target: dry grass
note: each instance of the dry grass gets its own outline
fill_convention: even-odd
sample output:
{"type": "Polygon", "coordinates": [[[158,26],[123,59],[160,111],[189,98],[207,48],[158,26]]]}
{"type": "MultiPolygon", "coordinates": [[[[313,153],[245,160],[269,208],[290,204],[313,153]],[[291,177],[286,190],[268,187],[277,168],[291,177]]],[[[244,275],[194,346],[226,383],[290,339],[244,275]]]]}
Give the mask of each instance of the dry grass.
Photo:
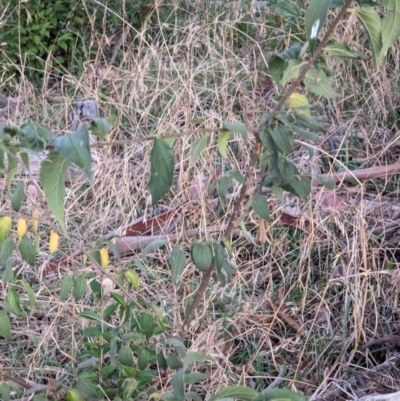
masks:
{"type": "MultiPolygon", "coordinates": [[[[232,238],[234,253],[232,260],[239,270],[226,288],[212,284],[190,330],[191,348],[216,357],[202,395],[208,397],[224,384],[246,383],[261,391],[279,376],[283,385],[303,391],[314,400],[348,399],[371,391],[386,392],[399,387],[399,377],[390,369],[371,378],[369,373],[397,353],[389,346],[361,350],[369,340],[399,331],[398,289],[399,285],[398,220],[400,216],[397,177],[385,180],[371,180],[360,185],[340,185],[336,192],[347,204],[331,212],[318,202],[320,189],[314,190],[309,203],[303,204],[287,196],[288,204],[301,210],[301,218],[310,222],[307,229],[283,226],[278,218],[283,206],[272,196],[270,202],[274,223],[266,227],[266,243],[259,244],[259,227],[254,216],[245,217],[245,223],[254,241],[241,233],[232,238]],[[304,330],[303,334],[290,325],[283,315],[290,317],[304,330]],[[271,304],[281,308],[282,314],[275,313],[271,304]]],[[[181,20],[160,24],[156,37],[150,38],[150,26],[145,23],[135,45],[125,48],[119,63],[107,76],[103,77],[104,60],[99,55],[79,78],[65,75],[61,83],[38,92],[23,78],[13,96],[25,107],[14,115],[3,113],[8,122],[19,124],[29,119],[37,120],[59,132],[67,129],[73,101],[84,98],[98,101],[101,116],[117,112],[118,124],[110,136],[110,141],[174,133],[195,128],[188,121],[194,117],[207,117],[206,128],[220,127],[221,121],[241,120],[256,127],[261,117],[271,106],[260,94],[261,81],[267,72],[266,58],[274,40],[285,34],[282,26],[272,27],[265,23],[267,11],[247,13],[233,10],[218,14],[199,9],[189,13],[181,20]],[[238,32],[238,20],[247,20],[251,35],[238,32]]],[[[63,253],[73,253],[78,245],[90,248],[100,237],[140,216],[150,217],[172,209],[191,200],[190,189],[193,177],[200,172],[210,178],[217,170],[245,172],[250,151],[237,136],[231,139],[227,160],[222,159],[216,149],[216,138],[212,134],[209,147],[196,162],[191,159],[190,146],[200,135],[187,135],[175,141],[176,174],[174,187],[165,200],[153,208],[146,187],[149,171],[149,143],[144,141],[143,146],[107,147],[95,150],[94,189],[80,185],[71,185],[66,200],[66,219],[71,240],[63,239],[63,253]]],[[[327,60],[340,95],[336,100],[314,99],[324,106],[328,117],[328,137],[321,138],[320,151],[310,163],[300,151],[293,156],[302,170],[328,172],[332,168],[360,168],[391,163],[398,159],[399,132],[395,122],[400,98],[398,89],[400,50],[398,44],[389,52],[386,63],[375,73],[371,61],[353,61],[327,60]]],[[[60,302],[55,294],[62,272],[52,275],[42,275],[49,258],[43,233],[43,248],[34,269],[14,259],[14,274],[31,282],[38,299],[37,313],[29,320],[13,319],[13,338],[11,344],[0,339],[0,364],[24,378],[53,377],[68,385],[81,343],[80,329],[90,324],[76,314],[87,306],[85,301],[60,302]]],[[[174,244],[145,256],[138,254],[115,262],[113,273],[127,264],[140,265],[141,296],[164,307],[171,325],[168,334],[173,335],[179,331],[187,307],[200,279],[191,263],[186,267],[179,287],[172,286],[166,257],[174,244]]],[[[183,216],[175,230],[182,233],[182,242],[190,246],[183,230],[195,227],[204,228],[226,223],[234,199],[211,206],[205,201],[196,203],[194,212],[183,216]]],[[[360,51],[366,43],[366,37],[353,15],[336,30],[335,38],[360,51]]],[[[21,213],[30,217],[33,208],[43,206],[39,200],[25,205],[21,213]]],[[[48,216],[41,221],[44,234],[51,221],[48,216]]],[[[2,214],[9,213],[9,203],[2,201],[2,214]]],[[[70,269],[83,269],[79,260],[70,269]]]]}

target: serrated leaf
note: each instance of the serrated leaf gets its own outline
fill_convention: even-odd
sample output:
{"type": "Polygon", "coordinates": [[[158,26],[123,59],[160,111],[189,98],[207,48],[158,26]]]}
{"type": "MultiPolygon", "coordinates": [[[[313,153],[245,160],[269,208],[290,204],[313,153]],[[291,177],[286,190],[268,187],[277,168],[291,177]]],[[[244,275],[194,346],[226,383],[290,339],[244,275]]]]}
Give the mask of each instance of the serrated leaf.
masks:
{"type": "Polygon", "coordinates": [[[211,361],[212,357],[211,356],[196,352],[188,351],[184,358],[184,369],[187,369],[195,362],[211,361]]]}
{"type": "Polygon", "coordinates": [[[11,198],[11,205],[13,209],[18,213],[20,209],[25,198],[25,183],[21,180],[19,180],[16,188],[11,198]]]}
{"type": "Polygon", "coordinates": [[[25,316],[20,305],[20,298],[14,288],[10,288],[8,292],[4,301],[4,309],[10,313],[11,313],[19,317],[25,316]]]}
{"type": "Polygon", "coordinates": [[[207,244],[203,244],[196,242],[192,244],[191,251],[191,256],[196,268],[202,272],[206,272],[210,269],[212,262],[212,253],[210,248],[207,244]]]}
{"type": "Polygon", "coordinates": [[[132,286],[135,290],[139,290],[139,277],[135,270],[131,269],[128,269],[125,274],[132,286]]]}
{"type": "Polygon", "coordinates": [[[294,3],[290,1],[284,0],[282,0],[278,2],[278,3],[273,9],[276,14],[278,14],[283,17],[286,18],[290,19],[297,18],[301,15],[302,10],[300,6],[296,3],[294,3]]]}
{"type": "Polygon", "coordinates": [[[185,253],[183,251],[180,247],[176,247],[169,256],[168,258],[168,262],[170,266],[171,269],[172,283],[177,286],[180,279],[185,267],[186,261],[185,253]]]}
{"type": "Polygon", "coordinates": [[[83,274],[76,276],[73,280],[73,294],[76,301],[77,301],[83,298],[86,293],[87,289],[87,282],[85,276],[83,274]]]}
{"type": "Polygon", "coordinates": [[[8,238],[1,244],[0,251],[0,264],[5,264],[12,253],[15,247],[15,246],[14,242],[12,238],[8,238]]]}
{"type": "Polygon", "coordinates": [[[354,51],[349,48],[347,44],[343,43],[330,43],[332,44],[327,44],[323,49],[324,52],[333,57],[347,58],[354,59],[367,59],[368,57],[362,53],[357,51],[354,51]]]}
{"type": "Polygon", "coordinates": [[[148,190],[150,191],[152,198],[152,205],[156,204],[169,190],[173,182],[174,166],[174,156],[172,148],[163,140],[156,138],[155,137],[152,149],[150,154],[151,172],[150,180],[148,184],[148,190]]]}
{"type": "Polygon", "coordinates": [[[305,95],[295,92],[290,95],[287,102],[289,110],[293,110],[298,113],[302,113],[311,116],[311,113],[309,107],[309,103],[307,98],[305,95]]]}
{"type": "Polygon", "coordinates": [[[6,338],[6,339],[10,339],[11,337],[11,323],[9,318],[7,314],[6,314],[2,311],[0,311],[0,335],[6,338]]]}
{"type": "Polygon", "coordinates": [[[70,275],[66,274],[63,278],[61,282],[60,299],[61,300],[63,301],[67,299],[72,288],[73,284],[73,279],[70,275]]]}
{"type": "Polygon", "coordinates": [[[178,401],[183,401],[185,400],[184,381],[184,368],[179,368],[172,377],[171,384],[172,384],[173,392],[174,395],[178,401]]]}
{"type": "Polygon", "coordinates": [[[145,334],[146,338],[149,339],[153,336],[154,332],[155,325],[154,323],[154,319],[152,315],[143,312],[139,317],[139,323],[142,333],[145,334]]]}
{"type": "Polygon", "coordinates": [[[90,183],[92,183],[92,175],[91,166],[92,162],[88,129],[86,124],[84,124],[75,132],[64,136],[60,136],[53,138],[52,143],[55,148],[63,157],[83,170],[88,178],[90,183]]]}
{"type": "Polygon", "coordinates": [[[40,170],[40,181],[42,185],[50,211],[51,211],[64,231],[66,231],[64,220],[64,200],[65,186],[64,182],[65,174],[70,163],[70,162],[61,156],[58,152],[53,151],[49,153],[47,160],[43,161],[40,170]]]}
{"type": "Polygon", "coordinates": [[[35,262],[36,254],[36,249],[34,244],[30,238],[27,237],[29,236],[24,235],[21,240],[18,246],[18,249],[23,260],[31,266],[34,266],[35,262]]]}
{"type": "Polygon", "coordinates": [[[304,79],[304,83],[308,90],[315,94],[323,96],[327,98],[334,98],[340,95],[334,91],[331,85],[332,85],[333,79],[326,76],[326,75],[323,71],[315,69],[310,69],[307,73],[304,79]]]}
{"type": "Polygon", "coordinates": [[[354,11],[358,18],[365,28],[368,34],[371,44],[374,62],[376,69],[380,65],[382,52],[381,21],[379,14],[372,8],[356,7],[354,11]]]}
{"type": "MultiPolygon", "coordinates": [[[[10,217],[9,216],[5,216],[0,219],[0,244],[1,244],[8,238],[11,228],[11,223],[12,221],[10,217]]],[[[0,263],[1,265],[1,261],[0,263]]]]}
{"type": "Polygon", "coordinates": [[[300,74],[300,70],[303,66],[307,64],[307,62],[300,60],[296,60],[292,59],[288,61],[288,63],[286,69],[284,70],[281,82],[283,84],[285,84],[295,79],[297,79],[300,74]]]}
{"type": "Polygon", "coordinates": [[[304,129],[296,125],[293,125],[293,131],[298,135],[304,139],[314,142],[318,142],[318,136],[314,133],[310,131],[304,129]]]}
{"type": "Polygon", "coordinates": [[[221,388],[217,393],[210,398],[209,401],[214,401],[226,399],[234,399],[247,401],[251,401],[255,399],[259,394],[257,391],[249,387],[236,385],[234,386],[230,386],[221,388]]]}
{"type": "Polygon", "coordinates": [[[277,55],[273,55],[269,58],[268,63],[268,70],[273,80],[276,84],[280,83],[281,77],[282,79],[283,72],[285,69],[286,62],[284,59],[277,55]]]}
{"type": "Polygon", "coordinates": [[[23,124],[17,132],[20,143],[22,147],[30,150],[35,153],[42,152],[46,148],[47,144],[52,138],[53,134],[48,128],[39,126],[36,122],[29,122],[24,124],[23,124]]]}
{"type": "Polygon", "coordinates": [[[292,133],[288,130],[284,124],[278,123],[273,129],[269,131],[270,135],[278,149],[285,154],[290,154],[293,150],[293,142],[292,133]]]}
{"type": "Polygon", "coordinates": [[[227,157],[227,145],[229,140],[230,134],[230,132],[228,131],[222,131],[219,133],[218,140],[218,149],[220,153],[223,157],[227,157]]]}
{"type": "Polygon", "coordinates": [[[113,126],[116,122],[118,118],[114,115],[113,115],[106,118],[102,118],[98,117],[92,118],[91,124],[90,125],[90,129],[92,134],[97,136],[102,139],[105,139],[111,130],[113,126]]]}
{"type": "Polygon", "coordinates": [[[281,185],[283,189],[299,197],[301,200],[306,201],[311,190],[311,179],[308,177],[303,176],[298,179],[297,177],[293,177],[292,181],[291,182],[284,185],[281,185]]]}
{"type": "Polygon", "coordinates": [[[231,132],[235,132],[240,133],[245,144],[247,144],[248,138],[248,131],[246,125],[241,122],[236,122],[230,123],[224,122],[223,124],[224,128],[231,132]]]}
{"type": "Polygon", "coordinates": [[[25,290],[28,296],[30,313],[28,314],[32,317],[36,310],[36,296],[31,287],[29,283],[23,280],[19,280],[18,283],[20,283],[25,290]]]}
{"type": "Polygon", "coordinates": [[[270,222],[270,216],[268,203],[265,197],[266,196],[260,195],[262,194],[258,194],[253,198],[251,206],[252,208],[259,217],[266,221],[270,222]]]}
{"type": "Polygon", "coordinates": [[[194,142],[192,146],[192,153],[191,151],[192,156],[192,160],[195,161],[206,147],[207,147],[209,140],[210,136],[209,135],[205,135],[194,142]]]}
{"type": "Polygon", "coordinates": [[[220,270],[222,268],[225,258],[225,252],[223,246],[219,243],[213,243],[211,244],[213,259],[212,264],[217,268],[215,269],[220,270]]]}

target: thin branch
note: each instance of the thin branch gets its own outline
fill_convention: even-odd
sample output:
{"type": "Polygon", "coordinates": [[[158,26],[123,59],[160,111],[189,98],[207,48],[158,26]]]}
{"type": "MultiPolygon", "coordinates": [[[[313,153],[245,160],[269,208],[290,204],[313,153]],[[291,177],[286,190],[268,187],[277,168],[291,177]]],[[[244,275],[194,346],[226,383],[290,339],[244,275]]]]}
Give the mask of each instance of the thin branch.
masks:
{"type": "MultiPolygon", "coordinates": [[[[254,145],[251,159],[245,177],[245,182],[241,188],[240,194],[234,205],[232,213],[226,230],[223,236],[224,239],[229,240],[233,230],[236,226],[243,202],[247,193],[248,183],[253,179],[253,172],[262,149],[262,144],[258,133],[266,127],[271,119],[281,110],[290,96],[295,90],[298,85],[304,78],[306,74],[312,67],[315,61],[323,49],[335,27],[343,16],[352,1],[353,0],[347,0],[345,4],[329,27],[322,40],[297,79],[294,81],[280,101],[274,108],[272,112],[261,121],[259,132],[255,131],[256,141],[254,145]]],[[[191,305],[187,313],[179,335],[182,340],[184,339],[191,323],[195,316],[195,313],[205,293],[216,267],[212,266],[203,276],[191,305]]]]}

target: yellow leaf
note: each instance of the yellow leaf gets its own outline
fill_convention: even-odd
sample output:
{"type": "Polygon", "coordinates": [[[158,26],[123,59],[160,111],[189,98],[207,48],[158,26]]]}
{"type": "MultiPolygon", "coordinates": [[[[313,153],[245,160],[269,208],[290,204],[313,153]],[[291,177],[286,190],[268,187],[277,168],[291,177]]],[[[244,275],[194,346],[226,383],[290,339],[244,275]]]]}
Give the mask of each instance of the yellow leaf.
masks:
{"type": "Polygon", "coordinates": [[[229,140],[230,134],[230,132],[228,131],[221,131],[218,137],[218,149],[220,153],[223,157],[227,157],[227,145],[229,140]]]}
{"type": "Polygon", "coordinates": [[[32,224],[32,228],[35,235],[37,235],[38,228],[38,224],[40,213],[40,211],[36,209],[35,209],[32,214],[32,220],[33,218],[32,224]]]}
{"type": "Polygon", "coordinates": [[[52,230],[50,232],[49,249],[51,254],[55,253],[58,249],[59,239],[59,234],[52,230]]]}
{"type": "Polygon", "coordinates": [[[26,233],[27,233],[28,227],[26,219],[22,218],[18,219],[17,230],[18,241],[22,241],[21,240],[26,233]]]}
{"type": "Polygon", "coordinates": [[[100,251],[100,256],[101,266],[104,268],[108,266],[109,262],[109,254],[107,249],[103,247],[100,251]]]}
{"type": "Polygon", "coordinates": [[[7,216],[0,218],[0,244],[5,241],[9,234],[11,229],[11,218],[7,216]]]}
{"type": "Polygon", "coordinates": [[[307,97],[299,93],[294,92],[296,93],[291,94],[287,102],[288,108],[293,110],[293,109],[298,113],[305,114],[309,116],[311,115],[309,108],[309,105],[307,97]]]}
{"type": "Polygon", "coordinates": [[[130,269],[125,273],[127,278],[128,278],[132,285],[135,290],[138,290],[139,288],[139,277],[137,273],[132,269],[130,269]]]}

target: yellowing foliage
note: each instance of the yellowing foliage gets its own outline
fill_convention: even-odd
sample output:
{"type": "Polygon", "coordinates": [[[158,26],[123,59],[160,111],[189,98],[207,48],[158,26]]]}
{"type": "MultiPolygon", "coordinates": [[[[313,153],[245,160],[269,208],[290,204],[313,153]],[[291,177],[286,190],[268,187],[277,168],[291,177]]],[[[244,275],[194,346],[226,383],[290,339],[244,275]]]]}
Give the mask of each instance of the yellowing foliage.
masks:
{"type": "Polygon", "coordinates": [[[28,227],[26,219],[22,218],[18,219],[17,230],[18,241],[22,241],[21,240],[26,233],[27,233],[28,227]]]}
{"type": "Polygon", "coordinates": [[[104,268],[108,266],[109,262],[109,254],[107,249],[103,247],[100,251],[100,256],[101,266],[104,268]]]}
{"type": "Polygon", "coordinates": [[[297,113],[301,114],[305,114],[309,116],[311,116],[311,114],[309,108],[308,109],[309,103],[307,97],[302,94],[296,92],[292,94],[291,94],[287,102],[288,108],[290,109],[294,109],[297,113]]]}
{"type": "Polygon", "coordinates": [[[51,254],[55,253],[58,249],[59,239],[59,234],[52,230],[50,232],[49,249],[51,254]]]}
{"type": "Polygon", "coordinates": [[[10,232],[11,228],[11,218],[7,216],[0,218],[0,244],[6,240],[10,232]]]}
{"type": "Polygon", "coordinates": [[[32,216],[33,221],[32,222],[32,228],[35,235],[37,235],[38,228],[38,224],[40,213],[40,211],[36,209],[36,210],[33,211],[32,216]]]}

